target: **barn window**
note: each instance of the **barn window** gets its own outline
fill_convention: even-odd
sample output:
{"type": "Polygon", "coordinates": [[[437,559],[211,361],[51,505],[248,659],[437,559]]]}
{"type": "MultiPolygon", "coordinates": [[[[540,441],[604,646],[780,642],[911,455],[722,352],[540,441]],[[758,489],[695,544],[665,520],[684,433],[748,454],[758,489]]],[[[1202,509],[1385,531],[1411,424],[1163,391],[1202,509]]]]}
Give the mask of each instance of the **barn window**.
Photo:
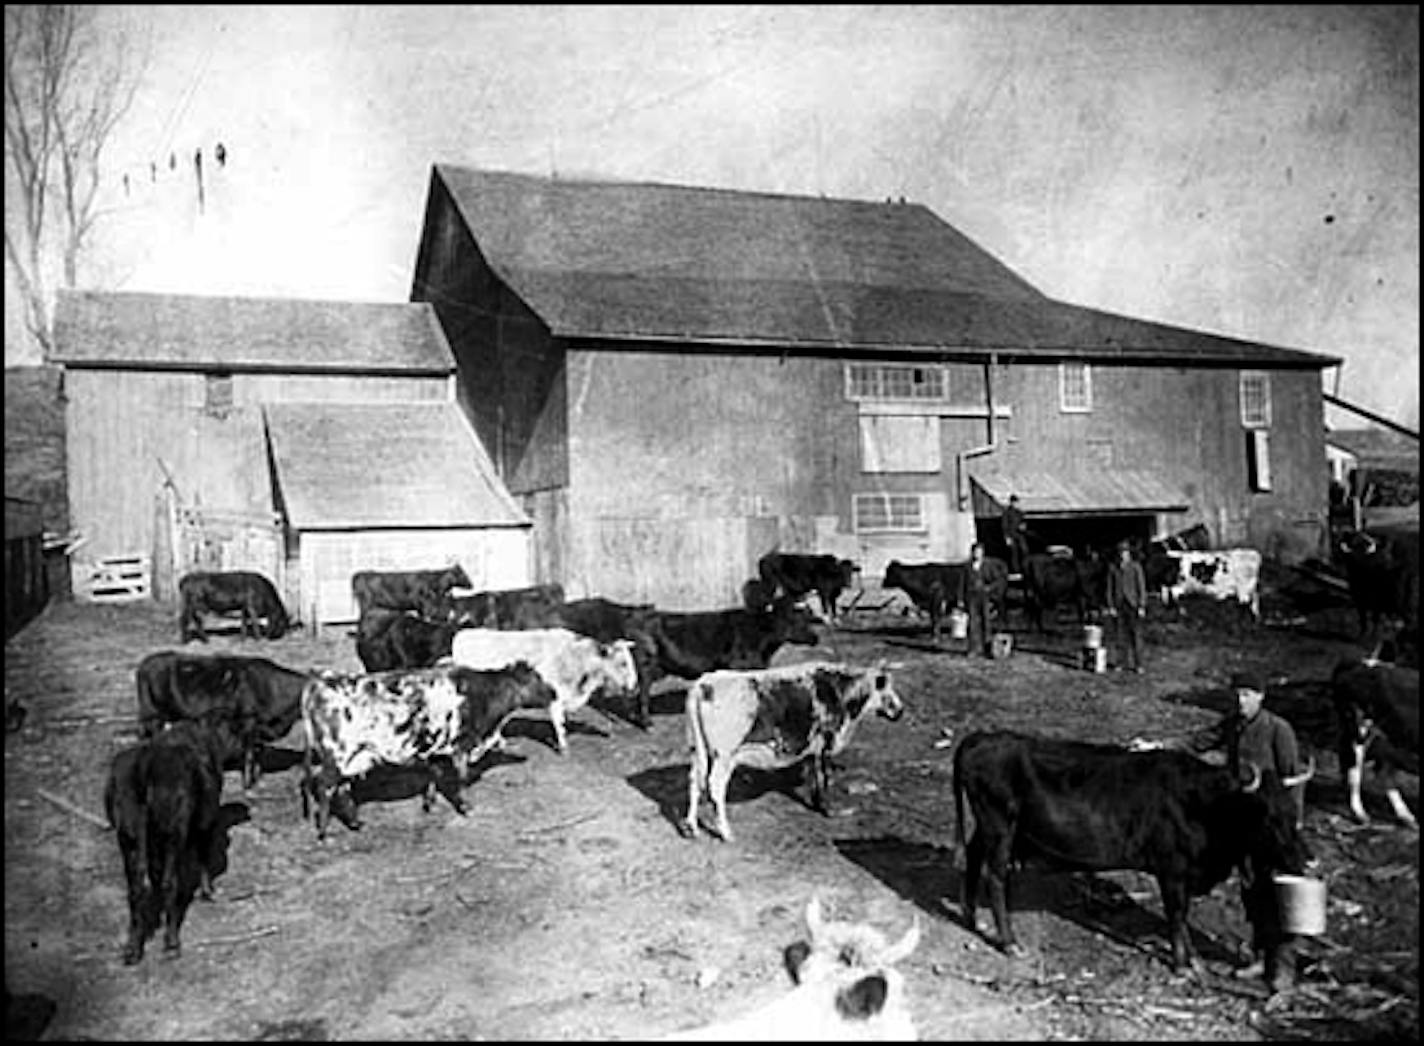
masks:
{"type": "Polygon", "coordinates": [[[1269,428],[1271,424],[1271,408],[1268,375],[1260,371],[1241,371],[1240,376],[1240,404],[1242,423],[1248,429],[1269,428]]]}
{"type": "Polygon", "coordinates": [[[923,495],[913,494],[865,493],[853,495],[853,523],[855,531],[859,533],[892,532],[923,532],[926,528],[923,495]]]}
{"type": "Polygon", "coordinates": [[[853,400],[945,400],[947,396],[945,373],[943,367],[933,366],[851,364],[847,366],[847,397],[853,400]]]}
{"type": "Polygon", "coordinates": [[[231,372],[219,371],[206,374],[205,391],[205,411],[212,414],[222,415],[233,408],[233,380],[231,372]]]}
{"type": "Polygon", "coordinates": [[[1085,413],[1092,411],[1091,380],[1090,366],[1084,361],[1066,361],[1059,364],[1060,410],[1064,412],[1085,413]]]}
{"type": "Polygon", "coordinates": [[[939,418],[932,416],[906,415],[868,415],[860,418],[862,470],[866,472],[939,472],[941,468],[939,418]]]}

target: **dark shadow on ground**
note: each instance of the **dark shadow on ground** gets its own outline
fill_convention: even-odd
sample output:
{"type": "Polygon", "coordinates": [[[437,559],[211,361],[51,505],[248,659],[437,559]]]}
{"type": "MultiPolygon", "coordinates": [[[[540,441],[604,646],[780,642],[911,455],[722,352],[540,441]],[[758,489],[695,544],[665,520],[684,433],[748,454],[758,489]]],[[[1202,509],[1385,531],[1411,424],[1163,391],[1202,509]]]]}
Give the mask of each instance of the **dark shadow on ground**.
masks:
{"type": "MultiPolygon", "coordinates": [[[[552,722],[546,717],[517,716],[510,719],[501,732],[507,739],[526,738],[537,742],[557,753],[557,741],[552,722]]],[[[575,736],[584,735],[606,738],[610,736],[607,731],[583,721],[577,717],[587,714],[583,709],[565,718],[565,727],[571,746],[575,736]]]]}
{"type": "MultiPolygon", "coordinates": [[[[365,776],[351,783],[351,797],[359,805],[374,802],[399,802],[421,796],[429,779],[428,773],[420,767],[375,766],[365,776]]],[[[527,757],[496,751],[486,753],[469,768],[465,788],[474,785],[490,770],[500,766],[525,762],[527,757]]],[[[446,765],[436,777],[436,789],[452,807],[461,790],[450,765],[446,765]]],[[[338,812],[333,805],[333,815],[338,812]]],[[[506,737],[511,732],[506,728],[506,737]]]]}
{"type": "MultiPolygon", "coordinates": [[[[810,809],[801,763],[779,770],[760,770],[740,765],[733,773],[727,792],[728,818],[732,820],[731,807],[756,800],[770,792],[779,792],[810,809]]],[[[657,805],[662,816],[673,826],[681,829],[687,809],[689,763],[675,763],[636,772],[625,778],[630,785],[657,805]]],[[[699,802],[699,818],[705,827],[710,824],[713,815],[710,801],[705,795],[699,802]]]]}

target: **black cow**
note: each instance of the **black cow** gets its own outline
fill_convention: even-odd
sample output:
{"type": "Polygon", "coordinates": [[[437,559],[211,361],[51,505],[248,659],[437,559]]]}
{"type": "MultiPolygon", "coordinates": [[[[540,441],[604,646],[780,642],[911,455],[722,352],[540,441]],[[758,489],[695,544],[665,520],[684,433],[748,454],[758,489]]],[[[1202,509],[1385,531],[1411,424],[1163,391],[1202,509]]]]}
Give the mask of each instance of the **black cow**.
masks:
{"type": "Polygon", "coordinates": [[[130,919],[128,937],[122,953],[124,964],[135,964],[142,958],[146,941],[156,931],[161,915],[164,928],[164,951],[171,956],[180,952],[180,930],[191,895],[186,888],[194,862],[197,866],[199,897],[212,899],[211,873],[217,862],[221,840],[219,821],[223,762],[235,752],[236,741],[221,718],[206,722],[184,721],[118,753],[113,759],[104,794],[104,807],[110,824],[115,828],[124,866],[130,919]]]}
{"type": "Polygon", "coordinates": [[[563,628],[594,639],[604,645],[619,639],[628,639],[632,644],[632,653],[638,676],[636,703],[632,716],[634,722],[645,729],[650,725],[650,688],[658,671],[657,643],[650,628],[650,617],[654,612],[653,604],[624,604],[596,597],[564,603],[557,609],[556,620],[549,625],[563,628]]]}
{"type": "Polygon", "coordinates": [[[274,742],[289,732],[300,716],[301,690],[311,677],[306,673],[288,669],[264,658],[227,655],[202,656],[163,651],[146,656],[135,672],[140,737],[153,737],[165,723],[202,719],[222,721],[232,731],[241,749],[244,789],[254,787],[261,769],[256,754],[257,746],[274,742]]]}
{"type": "Polygon", "coordinates": [[[1153,541],[1142,559],[1145,584],[1148,592],[1158,594],[1165,605],[1171,598],[1171,590],[1183,580],[1182,569],[1182,558],[1172,554],[1158,542],[1153,541]]]}
{"type": "Polygon", "coordinates": [[[396,669],[432,667],[437,660],[450,654],[454,634],[460,626],[450,622],[431,622],[407,611],[385,619],[373,619],[365,630],[359,628],[356,646],[357,654],[367,672],[387,671],[396,669]]]}
{"type": "MultiPolygon", "coordinates": [[[[1268,882],[1272,871],[1301,873],[1309,856],[1296,826],[1296,808],[1288,787],[1305,781],[1307,774],[1281,781],[1273,772],[1253,772],[1254,781],[1243,786],[1229,771],[1177,751],[1132,752],[1114,746],[1041,738],[1009,731],[973,732],[962,741],[954,756],[954,788],[959,837],[967,859],[962,895],[965,926],[977,930],[976,903],[981,866],[986,862],[989,895],[1001,945],[1008,954],[1019,954],[1006,903],[1010,863],[1038,858],[1054,869],[1088,871],[1128,869],[1149,872],[1157,878],[1168,925],[1173,967],[1180,968],[1194,958],[1186,921],[1191,898],[1206,894],[1238,865],[1246,866],[1256,882],[1268,882]],[[966,844],[965,796],[973,812],[974,832],[966,844]]],[[[1252,920],[1268,920],[1271,913],[1252,911],[1252,920]]]]}
{"type": "Polygon", "coordinates": [[[443,612],[435,616],[440,620],[449,620],[461,626],[507,630],[522,630],[555,626],[557,614],[565,599],[564,588],[556,582],[514,589],[476,592],[450,592],[445,596],[443,612]]]}
{"type": "Polygon", "coordinates": [[[899,588],[911,599],[915,606],[930,617],[933,641],[939,642],[942,619],[953,605],[961,585],[961,576],[966,567],[966,563],[940,563],[902,564],[896,559],[888,564],[882,585],[887,588],[899,588]]]}
{"type": "Polygon", "coordinates": [[[816,645],[819,640],[812,626],[815,619],[811,612],[784,597],[765,610],[738,608],[715,611],[679,613],[652,611],[644,619],[644,626],[656,649],[656,665],[663,672],[690,680],[715,669],[765,668],[774,654],[784,644],[816,645]]]}
{"type": "Polygon", "coordinates": [[[444,568],[401,572],[359,571],[352,575],[352,590],[360,618],[365,616],[370,607],[381,607],[392,610],[410,610],[434,620],[445,616],[445,599],[450,589],[457,587],[470,588],[471,582],[463,567],[457,563],[444,568]]]}
{"type": "Polygon", "coordinates": [[[1346,660],[1339,663],[1332,674],[1332,697],[1336,713],[1339,764],[1348,784],[1350,809],[1357,820],[1363,823],[1369,820],[1362,801],[1361,790],[1364,765],[1367,761],[1375,765],[1395,815],[1405,825],[1417,828],[1417,821],[1405,803],[1394,778],[1398,770],[1419,774],[1419,670],[1368,660],[1346,660]]]}
{"type": "Polygon", "coordinates": [[[1174,533],[1154,539],[1149,544],[1149,551],[1206,551],[1210,549],[1210,532],[1204,523],[1198,523],[1174,533]]]}
{"type": "Polygon", "coordinates": [[[190,637],[207,641],[201,618],[202,613],[224,614],[241,613],[241,634],[245,637],[278,639],[290,628],[290,619],[272,583],[264,576],[255,572],[235,571],[230,572],[195,572],[184,575],[179,581],[180,611],[180,642],[186,643],[190,637]]]}
{"type": "Polygon", "coordinates": [[[1079,626],[1086,623],[1091,612],[1101,609],[1106,604],[1106,586],[1107,566],[1102,557],[1095,554],[1080,559],[1034,552],[1025,559],[1024,568],[1026,605],[1031,624],[1036,631],[1044,632],[1044,611],[1055,612],[1058,606],[1065,604],[1075,607],[1079,626]]]}
{"type": "Polygon", "coordinates": [[[1400,619],[1406,628],[1418,627],[1419,575],[1418,544],[1416,533],[1412,545],[1401,536],[1356,531],[1347,533],[1339,543],[1338,554],[1346,572],[1350,593],[1357,610],[1361,637],[1368,636],[1374,627],[1384,625],[1390,619],[1400,619]]]}
{"type": "Polygon", "coordinates": [[[853,584],[855,572],[860,568],[850,559],[840,559],[828,554],[801,554],[773,552],[762,556],[758,562],[758,573],[767,595],[773,598],[779,595],[799,599],[813,592],[817,594],[826,617],[833,621],[836,616],[837,602],[842,592],[853,584]]]}

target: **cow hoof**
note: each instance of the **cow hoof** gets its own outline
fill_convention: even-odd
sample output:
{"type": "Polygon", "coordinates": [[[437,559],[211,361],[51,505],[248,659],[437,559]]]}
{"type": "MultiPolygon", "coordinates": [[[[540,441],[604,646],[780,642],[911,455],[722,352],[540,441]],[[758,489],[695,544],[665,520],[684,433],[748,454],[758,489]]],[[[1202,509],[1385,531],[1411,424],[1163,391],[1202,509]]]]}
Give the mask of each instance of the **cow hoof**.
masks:
{"type": "Polygon", "coordinates": [[[1015,941],[1004,945],[1002,950],[1007,957],[1014,959],[1020,959],[1026,957],[1027,951],[1024,946],[1015,941]]]}
{"type": "Polygon", "coordinates": [[[163,959],[170,960],[179,958],[181,954],[181,944],[177,942],[170,943],[165,941],[163,947],[163,959]]]}
{"type": "Polygon", "coordinates": [[[122,961],[124,965],[129,966],[136,965],[143,958],[143,953],[141,948],[135,948],[131,946],[126,946],[122,952],[122,961]]]}
{"type": "Polygon", "coordinates": [[[694,839],[699,837],[700,833],[700,828],[696,823],[684,821],[678,824],[678,832],[683,838],[694,839]]]}

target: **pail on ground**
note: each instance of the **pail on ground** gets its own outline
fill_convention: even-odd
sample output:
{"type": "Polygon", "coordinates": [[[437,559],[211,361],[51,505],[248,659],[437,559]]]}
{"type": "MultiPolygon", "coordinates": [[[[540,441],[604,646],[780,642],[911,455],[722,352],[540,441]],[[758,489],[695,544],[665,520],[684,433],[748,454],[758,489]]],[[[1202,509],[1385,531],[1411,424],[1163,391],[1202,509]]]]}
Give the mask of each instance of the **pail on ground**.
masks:
{"type": "Polygon", "coordinates": [[[1013,637],[1011,633],[1000,632],[993,635],[991,643],[992,656],[997,659],[1007,658],[1012,652],[1013,637]]]}
{"type": "Polygon", "coordinates": [[[1102,647],[1103,633],[1103,628],[1098,625],[1089,624],[1084,626],[1083,631],[1083,644],[1085,649],[1096,649],[1102,647]]]}
{"type": "Polygon", "coordinates": [[[1105,673],[1107,666],[1107,649],[1100,646],[1091,648],[1084,648],[1082,652],[1082,665],[1085,670],[1096,673],[1105,673]]]}
{"type": "Polygon", "coordinates": [[[968,624],[968,615],[964,610],[956,609],[951,611],[949,618],[951,637],[956,640],[961,640],[967,638],[968,624]]]}
{"type": "Polygon", "coordinates": [[[1298,875],[1276,874],[1273,879],[1281,916],[1283,930],[1291,934],[1312,936],[1324,933],[1326,926],[1326,883],[1322,880],[1298,875]]]}

